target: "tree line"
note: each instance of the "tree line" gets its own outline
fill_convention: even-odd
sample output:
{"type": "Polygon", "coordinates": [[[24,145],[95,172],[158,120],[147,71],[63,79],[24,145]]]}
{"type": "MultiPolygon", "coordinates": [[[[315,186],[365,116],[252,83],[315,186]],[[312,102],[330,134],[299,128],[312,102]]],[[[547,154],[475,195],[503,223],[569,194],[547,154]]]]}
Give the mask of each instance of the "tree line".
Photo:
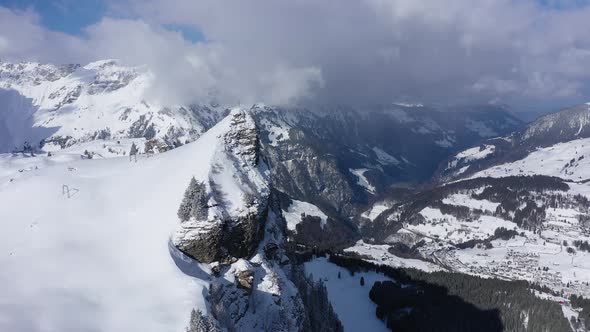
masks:
{"type": "Polygon", "coordinates": [[[330,255],[328,261],[352,271],[375,271],[390,277],[393,281],[374,284],[370,294],[371,298],[378,306],[376,317],[385,320],[389,328],[396,331],[534,331],[571,331],[570,327],[562,312],[559,304],[536,297],[531,291],[529,283],[525,281],[508,281],[491,278],[487,279],[460,273],[439,271],[430,273],[414,269],[404,269],[371,263],[358,258],[341,255],[330,255]]]}

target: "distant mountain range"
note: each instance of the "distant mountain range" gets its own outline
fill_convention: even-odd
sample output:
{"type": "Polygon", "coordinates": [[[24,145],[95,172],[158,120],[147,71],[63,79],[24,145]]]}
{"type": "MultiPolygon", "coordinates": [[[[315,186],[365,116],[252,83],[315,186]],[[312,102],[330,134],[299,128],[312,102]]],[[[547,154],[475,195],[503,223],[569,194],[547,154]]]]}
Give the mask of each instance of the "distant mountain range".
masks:
{"type": "Polygon", "coordinates": [[[195,139],[223,117],[222,111],[212,105],[164,105],[147,99],[154,78],[150,71],[144,68],[135,68],[123,67],[113,60],[104,60],[85,65],[57,65],[33,63],[0,63],[0,100],[4,108],[0,116],[0,151],[4,152],[21,149],[25,141],[36,147],[41,146],[45,149],[61,149],[80,143],[101,139],[142,138],[159,140],[167,146],[173,147],[195,139]]]}

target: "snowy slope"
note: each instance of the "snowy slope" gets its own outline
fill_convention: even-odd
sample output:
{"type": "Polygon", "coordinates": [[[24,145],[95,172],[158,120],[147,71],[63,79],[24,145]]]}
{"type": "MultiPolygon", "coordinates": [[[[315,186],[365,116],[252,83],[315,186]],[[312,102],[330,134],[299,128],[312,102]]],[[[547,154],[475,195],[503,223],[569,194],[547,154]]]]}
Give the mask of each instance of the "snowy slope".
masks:
{"type": "Polygon", "coordinates": [[[296,227],[302,220],[302,215],[320,217],[320,225],[323,230],[327,222],[327,216],[316,206],[312,204],[305,202],[296,200],[292,200],[292,201],[287,210],[283,211],[283,215],[287,223],[287,229],[291,231],[296,231],[296,227]]]}
{"type": "Polygon", "coordinates": [[[395,203],[393,202],[384,201],[380,201],[375,203],[370,208],[361,214],[361,217],[368,219],[372,221],[376,218],[383,212],[390,208],[395,203]]]}
{"type": "Polygon", "coordinates": [[[17,130],[5,131],[1,136],[0,152],[6,152],[21,148],[25,141],[37,146],[43,139],[47,149],[60,149],[77,143],[98,139],[116,139],[134,137],[156,138],[168,145],[172,145],[193,140],[219,120],[222,112],[213,107],[189,105],[165,105],[150,98],[150,88],[155,78],[147,68],[134,68],[121,66],[114,60],[102,60],[84,66],[76,65],[59,66],[47,64],[29,63],[0,63],[0,126],[21,128],[17,130]]]}
{"type": "MultiPolygon", "coordinates": [[[[590,295],[590,289],[587,285],[590,280],[590,253],[575,247],[574,241],[590,241],[590,224],[587,220],[589,213],[587,204],[578,204],[566,201],[556,206],[548,201],[555,193],[547,191],[537,197],[537,205],[543,209],[542,224],[534,233],[520,228],[515,228],[520,235],[510,240],[500,239],[492,240],[490,249],[478,246],[461,250],[441,250],[436,253],[438,260],[461,272],[515,279],[526,280],[545,285],[555,290],[570,294],[590,295]]],[[[577,194],[579,203],[590,198],[590,138],[587,138],[588,118],[590,111],[585,105],[579,107],[543,117],[524,131],[523,136],[525,140],[538,140],[541,144],[521,158],[510,162],[500,163],[471,174],[469,179],[486,178],[503,178],[511,176],[531,176],[540,175],[556,177],[567,181],[569,188],[567,192],[570,198],[577,194]],[[550,139],[557,140],[554,144],[547,143],[550,139]],[[550,138],[558,130],[560,135],[550,138]]],[[[497,211],[497,204],[484,199],[475,200],[469,195],[455,194],[442,201],[448,204],[463,206],[473,209],[477,208],[488,213],[497,211]]],[[[426,234],[434,235],[436,227],[443,227],[445,231],[437,235],[443,238],[450,238],[449,232],[462,223],[453,223],[451,218],[446,218],[445,222],[439,222],[435,227],[421,230],[426,234]]],[[[510,222],[504,220],[494,225],[510,228],[510,222]]],[[[496,218],[489,216],[481,216],[477,218],[478,224],[482,224],[484,218],[496,218]]],[[[469,229],[463,236],[473,236],[473,232],[469,229]]]]}
{"type": "Polygon", "coordinates": [[[488,156],[494,152],[495,146],[491,145],[484,145],[481,147],[475,147],[467,149],[461,152],[454,156],[450,163],[448,167],[455,167],[458,162],[467,162],[475,160],[482,159],[488,156]]]}
{"type": "MultiPolygon", "coordinates": [[[[582,139],[531,152],[529,159],[540,153],[542,156],[514,167],[510,164],[501,165],[483,172],[472,179],[457,181],[425,191],[382,212],[380,217],[362,226],[365,239],[376,239],[378,244],[360,243],[346,250],[368,256],[394,266],[408,266],[413,258],[425,259],[449,270],[482,276],[513,280],[525,280],[546,286],[557,292],[590,296],[590,289],[587,285],[590,280],[590,253],[584,250],[577,241],[585,242],[590,241],[590,200],[590,183],[567,182],[558,178],[538,175],[563,175],[550,164],[564,157],[563,150],[574,156],[577,145],[579,155],[582,139]],[[528,166],[528,173],[518,170],[528,166]]],[[[574,175],[583,173],[582,159],[571,168],[574,175]]]]}
{"type": "MultiPolygon", "coordinates": [[[[234,177],[239,168],[236,164],[217,164],[229,162],[222,152],[235,156],[240,154],[240,147],[227,145],[227,134],[235,128],[232,115],[241,114],[238,109],[195,142],[166,153],[149,157],[141,156],[136,163],[125,157],[105,159],[82,160],[72,155],[57,155],[55,159],[1,155],[2,181],[0,188],[0,221],[1,225],[0,244],[0,331],[69,331],[73,330],[120,331],[182,331],[187,324],[191,308],[208,311],[204,298],[208,285],[208,267],[199,264],[178,252],[170,243],[170,235],[178,228],[177,209],[191,177],[215,183],[219,191],[228,193],[224,213],[237,214],[243,210],[243,197],[249,188],[234,177]],[[22,165],[18,159],[25,159],[28,171],[18,172],[22,165]],[[216,173],[214,178],[210,178],[214,167],[228,170],[216,173]]],[[[258,172],[246,166],[245,177],[260,179],[258,172]]],[[[265,187],[261,181],[257,186],[265,187]]]]}
{"type": "Polygon", "coordinates": [[[531,140],[541,138],[541,140],[548,138],[551,139],[555,136],[561,136],[566,139],[570,140],[576,137],[587,137],[590,133],[590,104],[586,103],[554,113],[546,115],[540,118],[527,127],[522,136],[524,140],[531,140]]]}
{"type": "Polygon", "coordinates": [[[469,221],[464,221],[456,218],[452,215],[443,214],[439,209],[427,207],[422,210],[418,213],[425,219],[425,223],[414,225],[410,225],[405,229],[422,234],[427,234],[432,237],[439,238],[455,243],[460,243],[475,239],[486,239],[493,235],[495,230],[500,227],[509,228],[513,228],[514,223],[492,216],[482,215],[475,222],[469,221]]]}
{"type": "Polygon", "coordinates": [[[357,177],[357,184],[362,187],[367,191],[374,194],[375,192],[375,187],[371,185],[369,181],[365,176],[364,173],[369,170],[365,168],[360,168],[362,169],[349,169],[350,172],[357,177]]]}
{"type": "Polygon", "coordinates": [[[574,181],[582,181],[590,179],[590,138],[583,138],[553,145],[549,147],[541,148],[531,153],[524,158],[513,162],[499,165],[483,170],[472,175],[471,178],[480,177],[501,177],[515,175],[531,175],[536,174],[560,177],[566,179],[574,181]]]}
{"type": "Polygon", "coordinates": [[[352,276],[347,270],[329,262],[324,258],[318,258],[304,264],[306,273],[312,275],[316,281],[322,280],[326,286],[328,293],[328,297],[335,311],[342,323],[345,331],[388,331],[386,325],[375,316],[376,304],[371,301],[369,297],[369,292],[373,284],[377,281],[391,280],[389,278],[381,274],[374,272],[360,272],[352,276]],[[360,287],[360,279],[362,276],[365,280],[366,284],[360,287]],[[337,277],[340,272],[340,278],[337,277]]]}
{"type": "Polygon", "coordinates": [[[577,162],[584,150],[584,146],[590,136],[590,106],[586,103],[541,117],[524,128],[508,136],[489,139],[479,146],[467,149],[459,153],[440,166],[435,178],[440,183],[472,176],[479,172],[478,176],[482,176],[484,169],[490,176],[499,176],[500,169],[513,167],[518,173],[507,173],[504,175],[527,174],[544,174],[563,177],[567,179],[578,180],[583,179],[584,174],[575,174],[580,170],[571,170],[577,165],[565,165],[573,159],[572,163],[577,162]],[[494,168],[494,166],[511,163],[511,165],[494,168]],[[491,172],[486,171],[492,168],[491,172]]]}
{"type": "Polygon", "coordinates": [[[361,255],[366,259],[375,263],[376,264],[386,265],[399,268],[412,268],[428,272],[432,272],[442,270],[441,268],[433,263],[417,259],[408,259],[399,257],[388,252],[389,245],[370,244],[366,243],[362,240],[359,240],[355,245],[345,249],[344,251],[354,253],[361,255]]]}
{"type": "MultiPolygon", "coordinates": [[[[128,155],[131,145],[134,144],[142,151],[145,143],[145,139],[123,139],[116,141],[108,140],[92,141],[75,145],[61,150],[48,153],[40,153],[31,155],[30,153],[8,153],[0,154],[0,187],[7,185],[12,181],[24,176],[27,176],[28,172],[34,171],[54,165],[74,162],[79,160],[88,158],[84,151],[89,152],[93,159],[106,159],[118,157],[122,157],[128,155]]],[[[143,158],[148,155],[143,155],[138,158],[143,158]]]]}

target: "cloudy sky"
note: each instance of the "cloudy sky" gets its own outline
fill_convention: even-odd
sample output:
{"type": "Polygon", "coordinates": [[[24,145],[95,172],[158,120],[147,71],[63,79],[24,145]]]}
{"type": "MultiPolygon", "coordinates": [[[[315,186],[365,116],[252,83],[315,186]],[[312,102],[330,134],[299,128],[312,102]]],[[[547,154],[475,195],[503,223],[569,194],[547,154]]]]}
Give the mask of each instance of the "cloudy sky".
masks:
{"type": "Polygon", "coordinates": [[[115,58],[128,65],[147,65],[158,77],[158,92],[178,102],[193,101],[214,92],[229,102],[306,103],[370,104],[400,101],[449,104],[498,102],[512,105],[515,109],[552,108],[590,101],[590,1],[572,0],[278,0],[0,0],[0,59],[7,61],[75,62],[84,63],[103,58],[115,58]]]}

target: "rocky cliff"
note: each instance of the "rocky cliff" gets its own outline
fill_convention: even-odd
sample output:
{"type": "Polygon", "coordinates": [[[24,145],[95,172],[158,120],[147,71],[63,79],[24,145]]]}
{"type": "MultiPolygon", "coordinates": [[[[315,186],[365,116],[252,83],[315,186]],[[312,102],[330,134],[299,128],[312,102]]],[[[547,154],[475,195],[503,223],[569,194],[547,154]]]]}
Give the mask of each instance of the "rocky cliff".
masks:
{"type": "Polygon", "coordinates": [[[246,258],[253,254],[263,235],[264,224],[268,211],[270,188],[267,165],[260,159],[257,128],[253,120],[246,110],[234,109],[231,113],[206,135],[205,139],[211,141],[211,150],[203,154],[203,169],[198,180],[205,184],[207,199],[207,211],[202,219],[191,218],[180,223],[180,227],[174,236],[174,243],[180,250],[202,262],[210,262],[230,257],[246,258]]]}

